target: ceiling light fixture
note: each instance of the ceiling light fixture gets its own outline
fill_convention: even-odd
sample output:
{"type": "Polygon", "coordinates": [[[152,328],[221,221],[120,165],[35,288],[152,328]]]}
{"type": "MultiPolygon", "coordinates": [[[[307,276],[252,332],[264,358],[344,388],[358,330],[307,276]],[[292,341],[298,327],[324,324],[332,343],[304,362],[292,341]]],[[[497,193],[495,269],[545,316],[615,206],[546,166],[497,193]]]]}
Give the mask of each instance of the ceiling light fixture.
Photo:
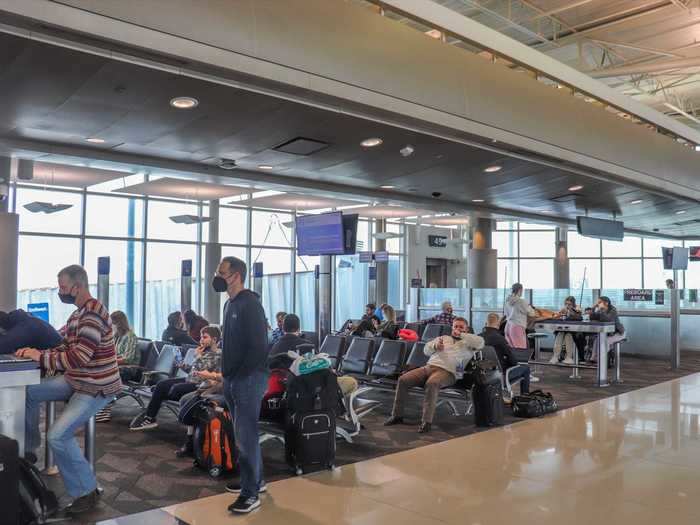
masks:
{"type": "Polygon", "coordinates": [[[170,100],[170,105],[178,109],[191,109],[195,107],[199,104],[198,100],[192,97],[180,96],[182,97],[176,97],[170,100]]]}
{"type": "Polygon", "coordinates": [[[263,170],[273,170],[274,168],[273,166],[269,165],[260,165],[259,164],[258,169],[263,170]]]}
{"type": "Polygon", "coordinates": [[[637,199],[630,202],[631,205],[636,205],[641,203],[644,201],[641,199],[637,199]]]}
{"type": "Polygon", "coordinates": [[[404,157],[408,157],[410,156],[414,153],[415,149],[412,145],[408,144],[400,150],[400,154],[404,157]]]}
{"type": "Polygon", "coordinates": [[[695,145],[695,151],[696,151],[700,152],[700,145],[695,145]]]}
{"type": "Polygon", "coordinates": [[[396,187],[393,185],[381,185],[380,188],[383,189],[393,189],[396,187]]]}
{"type": "Polygon", "coordinates": [[[34,201],[23,206],[26,210],[32,213],[41,213],[50,214],[62,211],[70,208],[74,205],[70,204],[56,204],[45,202],[34,201]]]}
{"type": "Polygon", "coordinates": [[[189,225],[207,222],[211,221],[211,217],[200,217],[196,215],[184,214],[186,215],[182,215],[170,216],[169,219],[173,222],[177,224],[184,224],[189,225]]]}
{"type": "Polygon", "coordinates": [[[483,203],[484,201],[484,199],[472,199],[472,202],[475,203],[483,203]]]}
{"type": "Polygon", "coordinates": [[[372,137],[366,139],[361,142],[361,146],[367,148],[375,147],[380,145],[384,142],[381,138],[377,137],[372,137]]]}
{"type": "Polygon", "coordinates": [[[223,169],[230,170],[235,169],[237,166],[236,161],[231,159],[220,159],[218,165],[219,167],[223,169]]]}
{"type": "Polygon", "coordinates": [[[685,214],[687,210],[680,210],[675,212],[677,216],[678,215],[685,214]]]}
{"type": "Polygon", "coordinates": [[[585,187],[581,185],[575,185],[568,188],[568,191],[573,192],[579,191],[583,189],[585,187]]]}
{"type": "Polygon", "coordinates": [[[502,166],[498,165],[491,165],[493,166],[489,166],[483,170],[485,171],[483,172],[492,173],[497,172],[501,170],[502,168],[502,166]]]}
{"type": "Polygon", "coordinates": [[[97,144],[101,144],[105,143],[105,139],[95,137],[91,137],[85,139],[87,142],[97,144]]]}

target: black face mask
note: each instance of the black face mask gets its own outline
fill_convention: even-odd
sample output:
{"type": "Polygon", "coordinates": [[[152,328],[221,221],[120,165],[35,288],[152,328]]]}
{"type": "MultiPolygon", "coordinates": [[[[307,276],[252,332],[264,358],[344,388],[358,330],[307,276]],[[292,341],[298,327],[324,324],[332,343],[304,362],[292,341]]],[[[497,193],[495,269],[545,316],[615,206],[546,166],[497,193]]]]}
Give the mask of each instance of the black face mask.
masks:
{"type": "Polygon", "coordinates": [[[58,293],[59,298],[63,304],[75,304],[76,298],[69,293],[66,294],[58,293]]]}
{"type": "Polygon", "coordinates": [[[228,287],[226,280],[222,277],[217,275],[213,277],[212,283],[212,287],[216,293],[220,293],[225,292],[228,287]]]}

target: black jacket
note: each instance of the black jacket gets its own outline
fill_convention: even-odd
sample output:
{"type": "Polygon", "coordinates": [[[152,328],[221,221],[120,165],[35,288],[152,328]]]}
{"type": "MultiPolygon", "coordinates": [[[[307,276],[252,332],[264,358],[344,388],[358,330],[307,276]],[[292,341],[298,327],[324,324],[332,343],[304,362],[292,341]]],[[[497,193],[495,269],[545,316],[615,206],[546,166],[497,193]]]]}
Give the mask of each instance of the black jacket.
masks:
{"type": "Polygon", "coordinates": [[[615,332],[618,334],[624,334],[625,330],[624,327],[619,319],[618,313],[615,307],[611,306],[607,312],[595,311],[590,314],[590,319],[594,321],[607,322],[615,322],[615,332]]]}
{"type": "Polygon", "coordinates": [[[0,354],[6,354],[13,353],[20,348],[29,347],[41,350],[53,348],[60,345],[62,338],[58,332],[48,323],[20,309],[9,312],[8,317],[9,327],[6,332],[0,334],[0,354]]]}
{"type": "Polygon", "coordinates": [[[480,335],[484,340],[486,346],[492,346],[495,350],[500,362],[502,368],[504,372],[511,367],[518,365],[518,361],[516,360],[508,343],[505,337],[498,329],[486,326],[480,335]]]}
{"type": "Polygon", "coordinates": [[[268,360],[268,365],[270,369],[274,369],[278,368],[289,369],[293,361],[293,359],[286,354],[290,351],[296,352],[299,345],[306,345],[311,344],[307,340],[293,333],[292,333],[282,335],[278,340],[270,349],[268,360]]]}
{"type": "Polygon", "coordinates": [[[171,344],[176,346],[180,346],[188,344],[191,345],[197,345],[196,341],[186,332],[188,331],[168,326],[162,334],[161,340],[166,343],[171,344]]]}
{"type": "Polygon", "coordinates": [[[222,375],[227,378],[244,377],[252,374],[257,371],[263,372],[267,370],[268,343],[267,332],[267,322],[264,310],[256,293],[247,289],[242,291],[234,298],[227,301],[224,310],[224,318],[222,328],[223,345],[222,360],[222,375]]]}

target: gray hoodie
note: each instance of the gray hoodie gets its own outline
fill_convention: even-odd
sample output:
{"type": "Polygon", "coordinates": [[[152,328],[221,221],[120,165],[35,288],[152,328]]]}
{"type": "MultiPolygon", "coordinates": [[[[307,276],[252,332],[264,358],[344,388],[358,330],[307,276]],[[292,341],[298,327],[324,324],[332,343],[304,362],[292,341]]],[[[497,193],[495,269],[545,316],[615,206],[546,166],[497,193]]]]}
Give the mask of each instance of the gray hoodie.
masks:
{"type": "Polygon", "coordinates": [[[506,299],[505,308],[505,315],[508,322],[525,328],[527,327],[527,317],[537,315],[533,308],[528,303],[525,299],[517,295],[511,295],[506,299]]]}

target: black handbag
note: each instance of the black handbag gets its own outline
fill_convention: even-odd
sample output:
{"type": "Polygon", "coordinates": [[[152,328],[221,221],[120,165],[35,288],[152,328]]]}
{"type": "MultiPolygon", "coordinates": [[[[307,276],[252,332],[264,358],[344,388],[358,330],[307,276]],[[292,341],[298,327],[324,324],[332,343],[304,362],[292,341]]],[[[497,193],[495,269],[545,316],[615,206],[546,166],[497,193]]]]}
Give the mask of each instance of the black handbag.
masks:
{"type": "Polygon", "coordinates": [[[512,411],[514,416],[518,417],[527,418],[540,417],[546,414],[555,412],[558,408],[557,404],[550,392],[546,393],[540,390],[525,394],[517,395],[512,398],[512,411]]]}

